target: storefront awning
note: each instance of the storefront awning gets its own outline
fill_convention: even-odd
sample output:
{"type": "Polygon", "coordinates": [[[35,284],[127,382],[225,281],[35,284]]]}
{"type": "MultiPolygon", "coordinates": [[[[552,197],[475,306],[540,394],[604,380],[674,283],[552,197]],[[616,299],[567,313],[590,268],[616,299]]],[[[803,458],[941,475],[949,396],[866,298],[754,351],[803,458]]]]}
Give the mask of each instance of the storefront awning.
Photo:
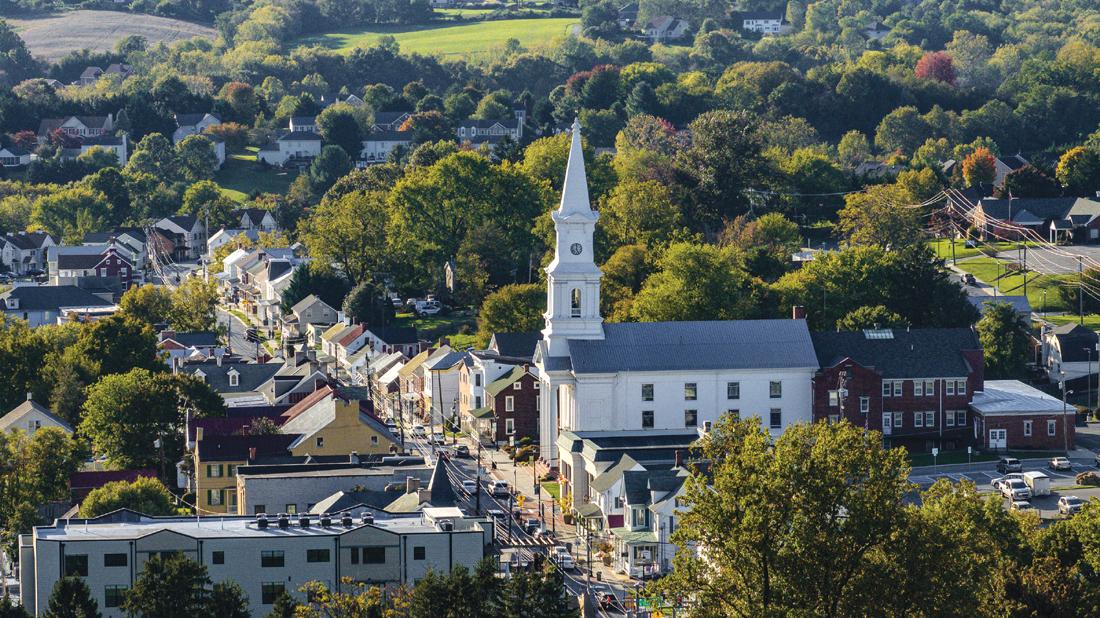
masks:
{"type": "Polygon", "coordinates": [[[482,407],[470,411],[469,414],[472,418],[480,420],[490,418],[494,416],[494,413],[492,409],[488,407],[482,407]]]}
{"type": "Polygon", "coordinates": [[[647,530],[632,531],[629,527],[611,528],[610,531],[613,536],[627,545],[633,545],[656,544],[658,540],[655,532],[647,530]]]}

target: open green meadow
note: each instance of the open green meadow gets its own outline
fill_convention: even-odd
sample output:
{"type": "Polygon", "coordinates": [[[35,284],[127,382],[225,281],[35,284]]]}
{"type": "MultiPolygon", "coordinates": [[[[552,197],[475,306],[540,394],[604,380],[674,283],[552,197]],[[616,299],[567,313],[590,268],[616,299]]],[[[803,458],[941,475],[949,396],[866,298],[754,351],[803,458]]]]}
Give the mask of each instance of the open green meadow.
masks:
{"type": "Polygon", "coordinates": [[[469,23],[443,23],[401,26],[383,25],[313,36],[301,40],[302,44],[317,45],[341,51],[374,45],[383,36],[392,35],[400,46],[402,52],[432,55],[474,57],[487,54],[502,47],[510,39],[517,39],[523,47],[530,48],[548,44],[555,39],[565,36],[579,21],[574,18],[525,18],[517,19],[485,21],[469,23]]]}
{"type": "MultiPolygon", "coordinates": [[[[1022,295],[1024,279],[1022,274],[1009,270],[1005,261],[982,257],[958,262],[959,269],[973,274],[978,280],[997,287],[999,293],[1006,295],[1022,295]]],[[[1060,291],[1064,283],[1073,283],[1076,279],[1071,275],[1044,275],[1029,271],[1027,275],[1027,295],[1033,311],[1045,312],[1067,311],[1073,309],[1065,305],[1065,300],[1060,291]]]]}
{"type": "MultiPolygon", "coordinates": [[[[252,192],[285,194],[294,178],[294,173],[272,168],[264,170],[257,166],[254,152],[248,154],[233,154],[228,156],[222,168],[215,175],[215,180],[225,195],[238,202],[246,200],[252,192]]],[[[257,150],[253,148],[249,151],[257,150]]]]}

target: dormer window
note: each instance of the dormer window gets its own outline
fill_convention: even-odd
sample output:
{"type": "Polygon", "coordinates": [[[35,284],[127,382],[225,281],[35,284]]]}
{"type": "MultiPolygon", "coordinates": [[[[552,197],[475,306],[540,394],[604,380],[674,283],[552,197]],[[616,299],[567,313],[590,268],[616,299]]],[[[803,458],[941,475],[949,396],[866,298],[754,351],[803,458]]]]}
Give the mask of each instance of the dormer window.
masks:
{"type": "Polygon", "coordinates": [[[195,369],[197,370],[193,373],[194,377],[200,381],[205,383],[206,374],[199,369],[195,369]]]}
{"type": "Polygon", "coordinates": [[[239,386],[239,379],[240,373],[232,369],[228,374],[229,384],[231,387],[235,387],[239,386]]]}

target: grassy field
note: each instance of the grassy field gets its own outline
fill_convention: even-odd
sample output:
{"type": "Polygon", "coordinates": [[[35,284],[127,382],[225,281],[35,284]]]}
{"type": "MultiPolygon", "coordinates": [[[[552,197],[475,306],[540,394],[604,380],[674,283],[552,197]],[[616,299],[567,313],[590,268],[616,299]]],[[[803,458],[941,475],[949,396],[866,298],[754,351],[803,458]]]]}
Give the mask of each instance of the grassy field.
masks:
{"type": "Polygon", "coordinates": [[[129,35],[139,35],[147,38],[151,46],[163,41],[167,43],[198,37],[213,39],[217,32],[211,27],[181,20],[129,12],[90,10],[75,10],[31,18],[9,18],[8,22],[14,27],[34,55],[56,60],[70,52],[86,48],[96,51],[108,51],[113,49],[116,42],[129,35]]]}
{"type": "MultiPolygon", "coordinates": [[[[958,259],[984,255],[991,255],[997,252],[1018,248],[1021,243],[1011,242],[981,242],[977,248],[967,248],[964,240],[953,240],[955,248],[954,257],[958,259]]],[[[937,239],[928,243],[938,258],[949,260],[952,258],[952,242],[945,239],[937,239]]],[[[1025,244],[1032,247],[1035,243],[1030,242],[1025,244]]]]}
{"type": "Polygon", "coordinates": [[[414,52],[434,55],[474,57],[487,54],[503,46],[508,39],[516,39],[525,47],[538,47],[567,34],[570,28],[578,23],[574,18],[558,18],[536,19],[524,19],[500,20],[458,24],[437,24],[402,26],[376,26],[326,34],[302,39],[301,43],[309,45],[315,44],[342,51],[349,51],[355,48],[372,46],[381,36],[390,35],[397,40],[402,52],[414,52]]]}
{"type": "Polygon", "coordinates": [[[274,169],[262,170],[256,166],[255,155],[230,155],[221,169],[217,173],[214,180],[218,183],[227,196],[236,201],[245,201],[253,191],[268,193],[285,194],[294,178],[294,174],[274,169]]]}
{"type": "MultiPolygon", "coordinates": [[[[1016,272],[1005,276],[1005,262],[989,258],[982,257],[959,262],[957,266],[962,270],[972,273],[979,280],[990,285],[996,286],[999,292],[1006,295],[1023,295],[1024,276],[1016,272]]],[[[1064,300],[1060,292],[1061,286],[1060,281],[1071,281],[1075,278],[1071,275],[1051,276],[1028,272],[1027,277],[1028,288],[1027,295],[1033,311],[1052,312],[1067,311],[1071,309],[1065,306],[1064,300]]]]}
{"type": "Polygon", "coordinates": [[[473,346],[476,338],[476,320],[463,311],[454,311],[447,315],[426,316],[419,318],[410,313],[396,315],[396,326],[405,327],[412,326],[417,328],[420,338],[434,341],[444,336],[448,338],[453,349],[462,350],[473,346]]]}
{"type": "Polygon", "coordinates": [[[1020,459],[1044,459],[1064,455],[1064,451],[1010,451],[1003,453],[986,452],[978,453],[969,456],[965,451],[942,452],[935,458],[929,453],[910,454],[910,464],[915,467],[962,464],[968,463],[968,456],[970,461],[975,463],[998,460],[1002,456],[1008,456],[1020,459]]]}

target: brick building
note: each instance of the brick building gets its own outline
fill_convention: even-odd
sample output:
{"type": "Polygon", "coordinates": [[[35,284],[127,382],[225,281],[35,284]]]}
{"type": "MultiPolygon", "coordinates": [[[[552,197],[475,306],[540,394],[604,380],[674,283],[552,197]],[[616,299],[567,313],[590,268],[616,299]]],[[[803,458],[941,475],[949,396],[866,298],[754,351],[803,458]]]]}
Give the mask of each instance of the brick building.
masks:
{"type": "Polygon", "coordinates": [[[820,366],[813,379],[813,419],[834,421],[844,418],[855,425],[881,431],[887,446],[904,446],[913,452],[926,452],[935,447],[947,450],[962,448],[974,441],[973,418],[968,409],[975,392],[983,389],[984,367],[981,347],[974,332],[966,328],[946,329],[878,329],[855,332],[814,332],[812,338],[820,366]]]}
{"type": "Polygon", "coordinates": [[[528,365],[518,365],[486,385],[484,389],[485,406],[469,411],[467,423],[480,436],[492,435],[492,428],[495,421],[495,434],[491,441],[499,443],[506,443],[513,438],[517,441],[525,437],[538,441],[539,403],[539,380],[528,365]]]}
{"type": "Polygon", "coordinates": [[[1051,395],[1017,381],[1007,380],[992,380],[985,383],[984,392],[976,393],[971,407],[974,413],[975,434],[978,438],[979,447],[994,450],[1016,449],[1071,450],[1075,447],[1075,422],[1076,408],[1051,395]]]}

